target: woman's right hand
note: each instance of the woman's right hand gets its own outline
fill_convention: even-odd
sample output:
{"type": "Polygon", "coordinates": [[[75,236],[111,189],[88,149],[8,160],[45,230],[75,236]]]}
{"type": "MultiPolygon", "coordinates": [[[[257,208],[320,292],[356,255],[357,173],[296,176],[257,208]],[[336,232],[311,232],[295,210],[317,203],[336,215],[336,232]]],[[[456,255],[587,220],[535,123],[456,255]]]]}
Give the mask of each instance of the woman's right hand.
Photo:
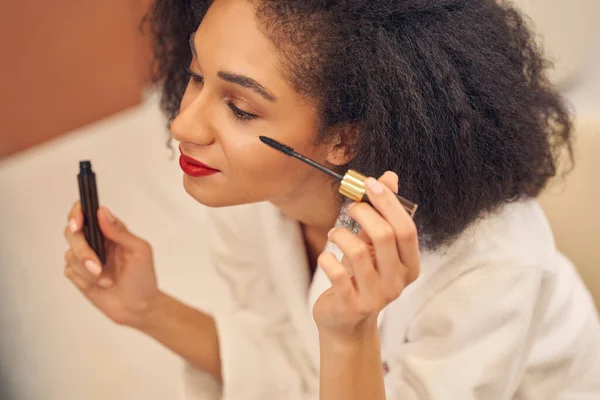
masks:
{"type": "Polygon", "coordinates": [[[80,202],[76,202],[69,214],[68,223],[63,233],[70,247],[65,254],[66,264],[64,274],[96,307],[116,323],[131,326],[139,326],[151,311],[153,303],[159,296],[160,292],[157,285],[151,246],[147,242],[132,234],[121,221],[116,218],[104,206],[98,209],[98,222],[105,239],[106,263],[102,268],[98,257],[88,244],[82,230],[84,218],[81,209],[80,202]]]}

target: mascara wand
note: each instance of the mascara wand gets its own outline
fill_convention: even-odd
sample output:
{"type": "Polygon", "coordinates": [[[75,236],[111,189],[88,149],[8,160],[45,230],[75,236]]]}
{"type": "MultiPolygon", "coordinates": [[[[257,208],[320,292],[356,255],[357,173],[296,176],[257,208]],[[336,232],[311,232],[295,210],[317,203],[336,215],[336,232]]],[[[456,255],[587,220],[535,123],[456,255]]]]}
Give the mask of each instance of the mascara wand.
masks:
{"type": "MultiPolygon", "coordinates": [[[[287,155],[295,158],[325,173],[340,182],[339,193],[352,200],[358,202],[365,202],[372,205],[367,196],[364,181],[367,177],[353,170],[348,170],[344,176],[336,173],[316,162],[296,152],[292,148],[266,136],[259,136],[260,140],[267,145],[287,155]]],[[[396,194],[396,196],[409,215],[413,218],[418,206],[418,205],[396,194]]]]}

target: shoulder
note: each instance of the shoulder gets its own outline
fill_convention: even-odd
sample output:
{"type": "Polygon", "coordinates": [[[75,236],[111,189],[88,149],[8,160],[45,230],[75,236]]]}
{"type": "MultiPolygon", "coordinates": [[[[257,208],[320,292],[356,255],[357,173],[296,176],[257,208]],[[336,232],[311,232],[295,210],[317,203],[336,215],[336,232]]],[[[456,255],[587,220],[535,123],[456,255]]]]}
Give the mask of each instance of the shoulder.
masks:
{"type": "Polygon", "coordinates": [[[551,229],[543,212],[535,200],[528,200],[509,204],[496,212],[482,218],[470,226],[451,244],[435,251],[423,251],[421,275],[417,281],[407,288],[411,298],[423,307],[443,292],[466,291],[471,296],[485,296],[485,293],[498,293],[504,291],[516,291],[527,282],[527,293],[533,297],[543,281],[555,281],[558,270],[564,266],[564,259],[556,249],[551,229]],[[521,285],[514,284],[521,281],[521,285]]]}
{"type": "Polygon", "coordinates": [[[536,265],[550,268],[557,255],[554,239],[548,222],[541,208],[535,200],[531,199],[523,201],[507,204],[492,214],[486,215],[466,229],[456,240],[449,245],[433,252],[424,252],[424,260],[434,260],[438,268],[479,268],[490,267],[507,268],[536,265]]]}

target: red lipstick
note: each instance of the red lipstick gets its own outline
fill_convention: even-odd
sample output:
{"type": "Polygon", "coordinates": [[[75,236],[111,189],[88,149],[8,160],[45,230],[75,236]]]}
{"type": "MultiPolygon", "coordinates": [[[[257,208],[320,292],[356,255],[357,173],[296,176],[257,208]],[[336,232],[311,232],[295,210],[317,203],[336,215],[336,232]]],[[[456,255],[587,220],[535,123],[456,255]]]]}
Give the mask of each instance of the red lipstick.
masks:
{"type": "Polygon", "coordinates": [[[211,175],[221,171],[219,171],[204,164],[197,160],[185,155],[180,149],[181,156],[180,154],[179,164],[184,173],[190,176],[195,177],[202,177],[211,175]]]}

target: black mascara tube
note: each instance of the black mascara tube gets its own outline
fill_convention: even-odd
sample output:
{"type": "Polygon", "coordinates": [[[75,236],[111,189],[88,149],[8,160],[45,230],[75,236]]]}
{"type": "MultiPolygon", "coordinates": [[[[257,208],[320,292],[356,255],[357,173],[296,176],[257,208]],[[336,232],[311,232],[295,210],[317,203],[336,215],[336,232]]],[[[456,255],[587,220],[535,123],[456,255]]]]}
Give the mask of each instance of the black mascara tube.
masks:
{"type": "Polygon", "coordinates": [[[80,171],[79,169],[78,179],[81,207],[84,218],[83,229],[84,234],[87,241],[90,246],[98,256],[102,265],[106,264],[105,263],[104,239],[98,225],[97,213],[99,205],[95,174],[92,169],[91,162],[86,160],[79,163],[80,171]]]}

